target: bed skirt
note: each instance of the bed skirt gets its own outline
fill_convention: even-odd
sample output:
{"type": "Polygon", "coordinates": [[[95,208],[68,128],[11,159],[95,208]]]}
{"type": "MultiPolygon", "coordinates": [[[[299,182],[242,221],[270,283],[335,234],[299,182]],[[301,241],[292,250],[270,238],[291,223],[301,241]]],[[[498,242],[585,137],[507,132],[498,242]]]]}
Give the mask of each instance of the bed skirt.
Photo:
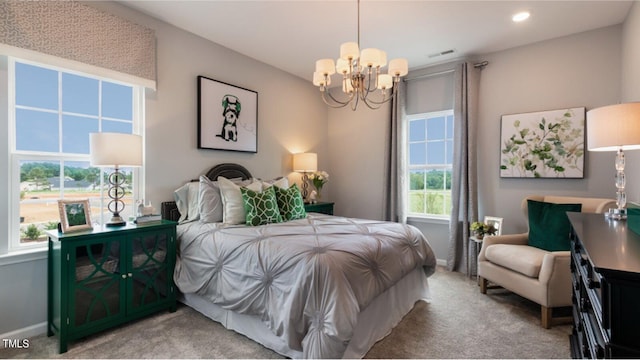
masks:
{"type": "MultiPolygon", "coordinates": [[[[374,299],[358,316],[358,321],[352,338],[342,358],[362,358],[376,342],[388,335],[391,331],[414,306],[417,301],[430,301],[430,295],[427,278],[422,268],[418,268],[400,280],[392,287],[374,299]],[[387,314],[387,316],[380,316],[380,314],[387,314]]],[[[220,323],[226,328],[237,332],[284,356],[291,358],[303,358],[302,348],[298,350],[289,348],[283,340],[274,335],[268,327],[258,318],[253,316],[240,314],[222,308],[210,302],[204,297],[192,293],[180,295],[179,300],[204,315],[220,323]]]]}

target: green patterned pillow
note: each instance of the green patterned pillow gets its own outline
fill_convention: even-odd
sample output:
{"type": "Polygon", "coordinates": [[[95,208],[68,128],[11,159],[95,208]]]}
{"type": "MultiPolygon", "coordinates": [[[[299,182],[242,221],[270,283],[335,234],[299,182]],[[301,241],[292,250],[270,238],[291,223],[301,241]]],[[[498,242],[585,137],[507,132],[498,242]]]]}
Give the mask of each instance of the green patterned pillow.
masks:
{"type": "Polygon", "coordinates": [[[240,189],[242,195],[243,203],[246,214],[246,224],[253,226],[282,222],[282,218],[279,210],[273,185],[262,192],[258,192],[242,187],[240,189]]]}
{"type": "Polygon", "coordinates": [[[300,192],[296,184],[294,184],[286,190],[279,187],[275,187],[276,197],[280,213],[284,221],[306,218],[306,213],[303,200],[300,192]]]}

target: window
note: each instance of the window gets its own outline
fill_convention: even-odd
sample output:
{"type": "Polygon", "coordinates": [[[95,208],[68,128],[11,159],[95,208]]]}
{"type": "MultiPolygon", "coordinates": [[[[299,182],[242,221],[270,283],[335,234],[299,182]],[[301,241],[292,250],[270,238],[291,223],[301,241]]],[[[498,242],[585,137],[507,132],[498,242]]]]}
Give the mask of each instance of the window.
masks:
{"type": "MultiPolygon", "coordinates": [[[[107,179],[109,169],[102,170],[90,166],[89,133],[97,132],[142,133],[142,87],[135,86],[59,68],[10,58],[8,65],[10,91],[9,96],[10,186],[13,191],[9,196],[10,251],[33,246],[44,246],[46,239],[44,231],[57,228],[59,217],[57,199],[90,199],[92,218],[94,223],[101,223],[109,199],[107,195],[108,184],[107,179]]],[[[130,216],[140,185],[138,180],[140,169],[121,169],[127,177],[124,218],[130,216]]]]}
{"type": "Polygon", "coordinates": [[[448,217],[451,210],[451,186],[453,155],[453,110],[440,111],[418,114],[408,116],[407,136],[408,144],[407,152],[408,158],[408,190],[407,215],[415,216],[448,217]]]}

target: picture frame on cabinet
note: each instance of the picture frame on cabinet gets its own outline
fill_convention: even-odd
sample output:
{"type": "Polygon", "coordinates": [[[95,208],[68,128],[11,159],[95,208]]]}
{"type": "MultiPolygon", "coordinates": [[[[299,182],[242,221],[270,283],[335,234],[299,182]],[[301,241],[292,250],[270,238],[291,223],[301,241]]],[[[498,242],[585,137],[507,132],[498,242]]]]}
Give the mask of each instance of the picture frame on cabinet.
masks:
{"type": "Polygon", "coordinates": [[[198,98],[198,149],[209,149],[257,153],[258,127],[258,92],[219,81],[203,76],[197,76],[198,98]]]}
{"type": "Polygon", "coordinates": [[[58,206],[60,217],[60,225],[59,230],[63,233],[85,230],[93,228],[92,227],[90,204],[88,199],[79,200],[75,199],[73,200],[58,200],[58,206]]]}

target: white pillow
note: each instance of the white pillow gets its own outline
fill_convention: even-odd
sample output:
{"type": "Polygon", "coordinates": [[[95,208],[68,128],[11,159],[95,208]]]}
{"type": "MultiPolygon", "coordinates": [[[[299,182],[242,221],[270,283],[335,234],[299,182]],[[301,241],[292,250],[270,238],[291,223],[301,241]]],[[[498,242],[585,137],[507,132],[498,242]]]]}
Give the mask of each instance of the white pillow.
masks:
{"type": "Polygon", "coordinates": [[[217,181],[212,181],[206,176],[202,175],[199,179],[199,205],[200,221],[205,223],[218,222],[223,222],[223,205],[219,187],[217,181]]]}
{"type": "Polygon", "coordinates": [[[178,221],[180,223],[194,221],[199,219],[199,208],[198,204],[199,192],[199,182],[188,182],[178,189],[174,191],[174,199],[181,215],[178,221]]]}
{"type": "MultiPolygon", "coordinates": [[[[229,180],[221,176],[217,178],[223,205],[223,222],[227,224],[242,224],[246,223],[246,214],[243,203],[240,186],[229,180]]],[[[245,187],[253,191],[260,192],[262,189],[262,181],[255,181],[245,187]]]]}
{"type": "Polygon", "coordinates": [[[288,178],[284,177],[280,178],[262,182],[263,186],[263,190],[266,190],[268,187],[273,186],[277,186],[277,187],[285,190],[289,188],[288,178]]]}

